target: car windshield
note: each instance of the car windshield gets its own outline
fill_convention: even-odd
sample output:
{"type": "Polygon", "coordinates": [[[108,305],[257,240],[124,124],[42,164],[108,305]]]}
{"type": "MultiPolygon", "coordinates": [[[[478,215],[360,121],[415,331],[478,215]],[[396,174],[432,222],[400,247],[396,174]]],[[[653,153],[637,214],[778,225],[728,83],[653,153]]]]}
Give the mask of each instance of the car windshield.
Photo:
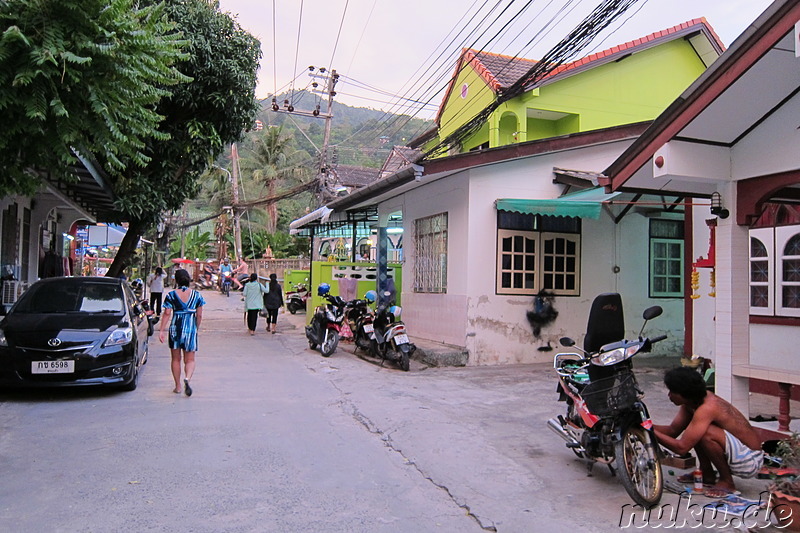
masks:
{"type": "Polygon", "coordinates": [[[120,285],[104,283],[70,283],[66,283],[34,285],[23,294],[15,308],[15,312],[30,313],[119,313],[123,310],[123,297],[120,285]]]}

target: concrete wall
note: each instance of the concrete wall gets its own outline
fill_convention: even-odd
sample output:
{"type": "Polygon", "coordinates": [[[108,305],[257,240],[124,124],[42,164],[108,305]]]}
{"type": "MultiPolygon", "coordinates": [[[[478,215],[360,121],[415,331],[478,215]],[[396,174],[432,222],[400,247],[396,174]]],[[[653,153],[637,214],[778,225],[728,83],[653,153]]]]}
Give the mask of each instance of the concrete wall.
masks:
{"type": "MultiPolygon", "coordinates": [[[[406,281],[403,286],[404,317],[412,336],[467,347],[470,365],[522,363],[548,361],[555,355],[559,337],[568,336],[581,340],[585,332],[589,307],[595,296],[603,292],[618,291],[623,295],[628,336],[634,336],[642,325],[641,314],[646,306],[659,304],[666,312],[647,329],[651,334],[668,333],[671,339],[659,345],[660,353],[680,352],[683,342],[683,304],[681,299],[648,299],[648,219],[642,213],[634,211],[627,214],[619,225],[614,224],[612,215],[604,212],[599,220],[583,220],[582,239],[581,295],[556,297],[555,307],[560,313],[555,322],[542,330],[540,339],[534,338],[525,313],[532,308],[533,296],[496,295],[497,214],[494,203],[497,198],[553,198],[559,196],[564,186],[553,183],[553,166],[588,170],[605,168],[627,143],[618,142],[474,168],[422,186],[381,205],[381,213],[403,208],[406,258],[404,269],[406,281]],[[447,295],[413,293],[412,283],[414,267],[413,224],[414,219],[448,211],[448,280],[447,295]],[[614,272],[615,265],[620,268],[619,274],[614,272]]],[[[615,215],[625,206],[614,206],[615,215]]]]}

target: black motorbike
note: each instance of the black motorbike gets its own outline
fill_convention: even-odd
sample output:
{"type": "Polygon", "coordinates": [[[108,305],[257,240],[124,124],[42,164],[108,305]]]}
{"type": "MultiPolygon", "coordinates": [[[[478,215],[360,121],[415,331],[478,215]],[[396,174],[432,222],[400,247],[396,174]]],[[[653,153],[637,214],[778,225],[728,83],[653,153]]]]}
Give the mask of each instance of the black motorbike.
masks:
{"type": "MultiPolygon", "coordinates": [[[[662,336],[651,338],[642,337],[643,325],[636,340],[624,340],[624,323],[621,296],[615,293],[600,294],[592,304],[582,353],[560,353],[554,357],[554,367],[559,379],[557,390],[560,400],[567,403],[567,414],[548,420],[547,426],[567,442],[566,446],[580,458],[588,459],[589,472],[596,462],[607,464],[612,474],[618,473],[623,486],[634,502],[648,509],[659,503],[663,489],[663,481],[658,444],[647,408],[642,398],[644,394],[638,385],[632,368],[632,358],[639,353],[648,352],[653,344],[666,338],[662,336]]],[[[654,305],[643,312],[645,323],[663,313],[661,307],[654,305]]],[[[565,337],[559,340],[564,347],[571,347],[576,345],[572,338],[565,337]]]]}
{"type": "Polygon", "coordinates": [[[316,349],[318,345],[322,356],[328,357],[334,353],[338,345],[340,334],[341,326],[344,319],[346,303],[342,298],[327,293],[321,296],[327,301],[327,303],[317,307],[309,325],[305,329],[306,336],[311,350],[316,349]]]}
{"type": "Polygon", "coordinates": [[[416,349],[415,345],[409,341],[405,324],[400,320],[401,308],[395,305],[380,304],[376,311],[372,324],[373,330],[371,341],[371,350],[374,356],[379,358],[383,361],[390,360],[396,363],[399,368],[407,372],[410,368],[410,359],[416,349]]]}
{"type": "Polygon", "coordinates": [[[346,317],[348,325],[353,335],[354,344],[356,349],[360,349],[366,352],[371,351],[371,341],[373,330],[373,314],[369,306],[369,301],[365,299],[357,299],[347,303],[346,312],[346,317]]]}

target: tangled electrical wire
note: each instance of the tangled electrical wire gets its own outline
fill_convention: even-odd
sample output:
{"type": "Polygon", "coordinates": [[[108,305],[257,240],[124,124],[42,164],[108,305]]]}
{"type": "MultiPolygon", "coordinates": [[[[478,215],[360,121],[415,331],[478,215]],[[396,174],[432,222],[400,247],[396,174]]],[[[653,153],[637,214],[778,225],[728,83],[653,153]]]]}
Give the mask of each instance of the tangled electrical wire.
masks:
{"type": "Polygon", "coordinates": [[[462,126],[422,154],[425,160],[444,154],[450,147],[457,146],[480,130],[495,110],[504,103],[534,88],[544,79],[568,63],[602,31],[628,10],[638,0],[605,0],[599,5],[577,26],[564,38],[549,51],[532,67],[512,85],[500,92],[495,100],[462,126]]]}

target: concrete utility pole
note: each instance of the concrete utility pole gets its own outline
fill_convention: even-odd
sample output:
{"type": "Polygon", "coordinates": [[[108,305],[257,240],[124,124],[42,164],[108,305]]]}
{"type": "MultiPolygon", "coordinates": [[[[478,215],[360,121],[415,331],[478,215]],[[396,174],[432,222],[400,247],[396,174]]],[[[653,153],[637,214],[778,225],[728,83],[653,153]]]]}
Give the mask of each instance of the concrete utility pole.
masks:
{"type": "Polygon", "coordinates": [[[320,84],[316,81],[312,82],[312,92],[328,96],[326,113],[321,113],[319,104],[312,112],[296,110],[288,100],[284,101],[283,109],[279,106],[275,97],[273,97],[272,110],[276,112],[283,112],[298,115],[325,119],[323,146],[319,151],[319,162],[318,177],[319,183],[318,200],[321,206],[325,199],[325,194],[329,187],[328,177],[331,166],[328,161],[330,137],[333,117],[332,113],[333,99],[336,94],[335,87],[339,77],[335,69],[329,71],[324,67],[317,68],[310,65],[309,70],[312,78],[324,80],[326,87],[323,91],[317,90],[320,84]],[[316,70],[320,74],[315,74],[316,70]]]}

